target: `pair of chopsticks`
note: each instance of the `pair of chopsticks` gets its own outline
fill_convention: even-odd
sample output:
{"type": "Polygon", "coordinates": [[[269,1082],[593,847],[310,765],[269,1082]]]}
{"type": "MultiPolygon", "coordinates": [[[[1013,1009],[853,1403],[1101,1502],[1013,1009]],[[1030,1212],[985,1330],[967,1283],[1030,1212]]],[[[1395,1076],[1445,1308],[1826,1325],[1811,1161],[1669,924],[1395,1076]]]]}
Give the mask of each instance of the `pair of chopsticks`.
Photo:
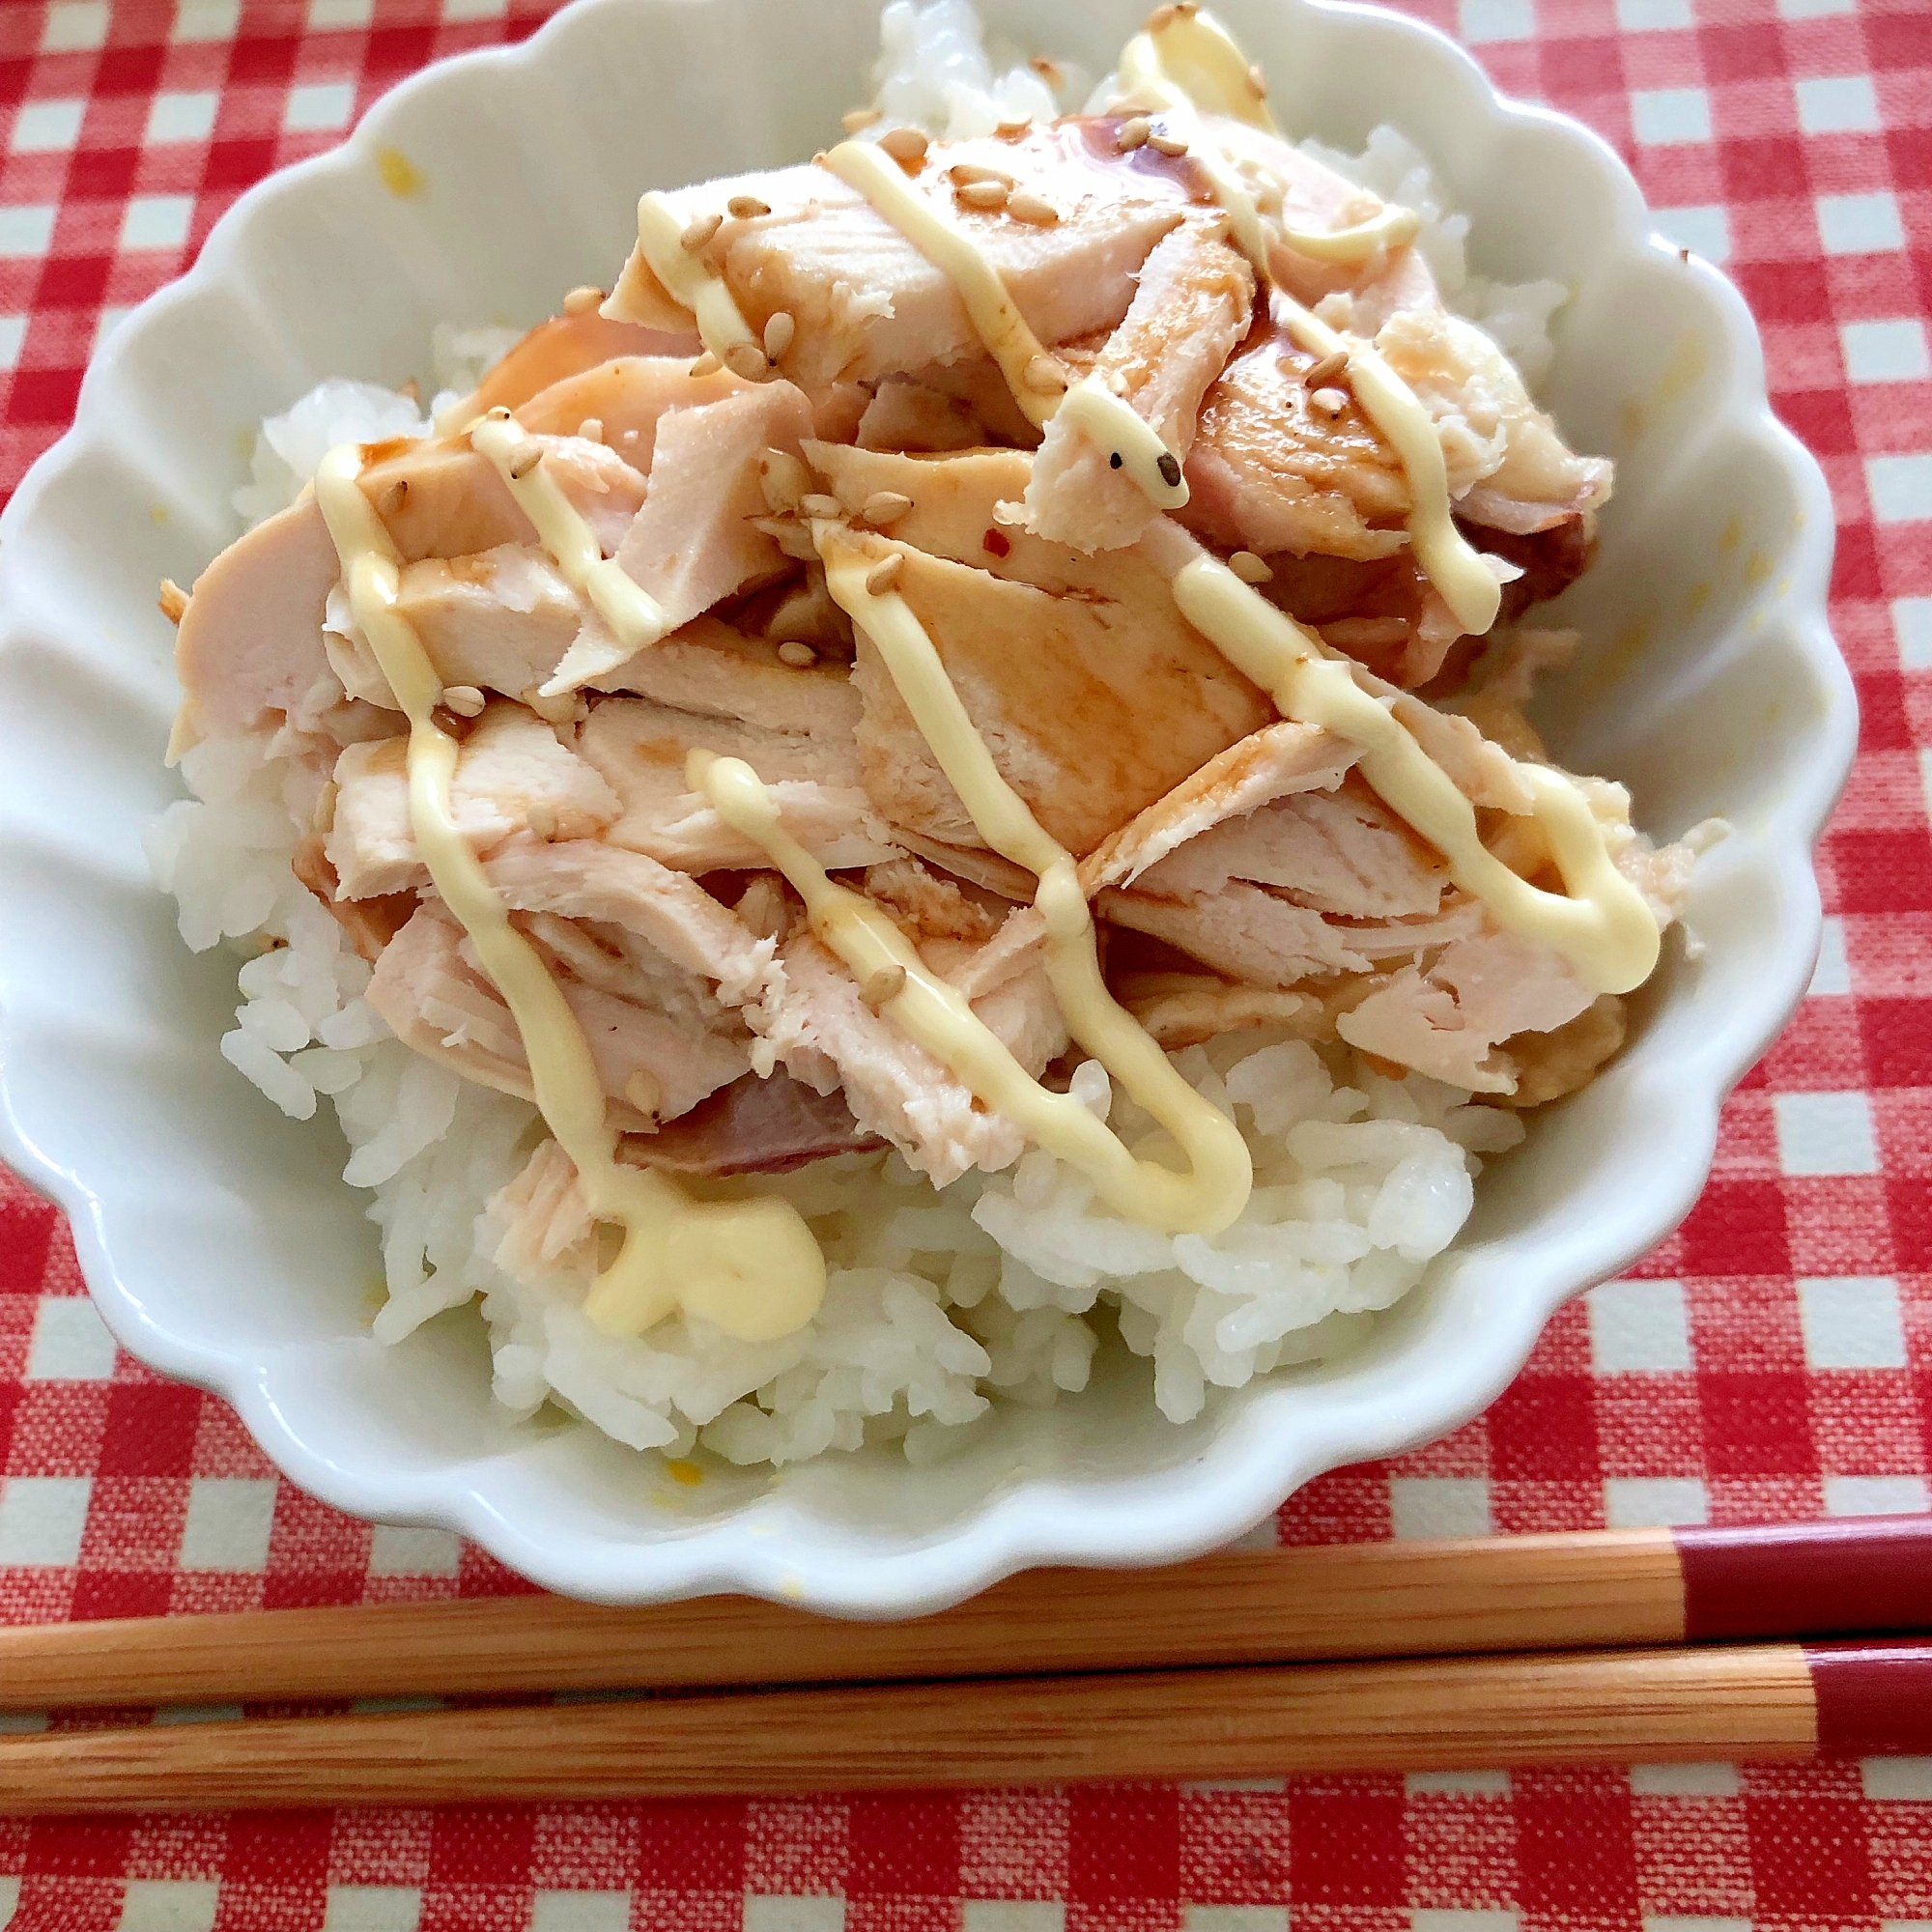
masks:
{"type": "Polygon", "coordinates": [[[723,1694],[65,1731],[0,1739],[0,1813],[572,1799],[1577,1764],[1932,1752],[1932,1640],[1798,1642],[1932,1630],[1932,1518],[1873,1518],[1765,1528],[1640,1530],[1232,1553],[1141,1573],[1034,1571],[916,1623],[850,1624],[738,1598],[616,1610],[547,1597],[239,1613],[0,1630],[0,1706],[24,1709],[727,1689],[723,1694]]]}

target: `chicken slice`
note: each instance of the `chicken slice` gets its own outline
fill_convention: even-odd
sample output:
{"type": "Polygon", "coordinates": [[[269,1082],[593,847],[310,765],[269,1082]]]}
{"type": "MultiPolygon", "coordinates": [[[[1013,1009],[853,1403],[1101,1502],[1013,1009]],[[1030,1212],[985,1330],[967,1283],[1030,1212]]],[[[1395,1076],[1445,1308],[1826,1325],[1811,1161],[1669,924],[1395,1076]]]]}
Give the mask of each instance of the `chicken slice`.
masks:
{"type": "Polygon", "coordinates": [[[714,982],[718,1001],[734,1009],[763,1000],[782,977],[774,970],[774,943],[757,936],[692,879],[641,854],[592,839],[547,843],[530,838],[516,838],[497,850],[484,862],[487,879],[513,911],[549,914],[631,934],[681,969],[714,982]]]}
{"type": "Polygon", "coordinates": [[[1336,1021],[1341,1037],[1363,1050],[1472,1092],[1510,1094],[1517,1087],[1517,1062],[1497,1048],[1501,1041],[1521,1033],[1548,1034],[1577,1018],[1595,999],[1560,953],[1486,923],[1482,931],[1450,942],[1427,966],[1406,965],[1336,1021]]]}
{"type": "Polygon", "coordinates": [[[1106,885],[1131,885],[1141,874],[1179,847],[1226,820],[1241,818],[1275,800],[1298,792],[1334,787],[1358,757],[1360,749],[1316,726],[1286,721],[1263,728],[1216,755],[1097,847],[1080,866],[1082,885],[1090,897],[1106,885]]]}
{"type": "Polygon", "coordinates": [[[1218,892],[1233,880],[1269,887],[1321,913],[1358,921],[1435,915],[1448,880],[1443,863],[1356,778],[1350,777],[1337,790],[1311,790],[1268,803],[1246,816],[1229,818],[1201,834],[1149,868],[1139,880],[1139,890],[1159,896],[1188,897],[1218,892]]]}
{"type": "MultiPolygon", "coordinates": [[[[476,391],[449,415],[459,429],[470,418],[499,405],[521,412],[532,398],[563,382],[615,358],[688,359],[698,352],[696,331],[688,323],[669,333],[606,318],[592,305],[537,324],[490,368],[476,391]]],[[[543,425],[558,434],[574,434],[580,418],[543,425]]]]}
{"type": "MultiPolygon", "coordinates": [[[[687,1008],[709,1007],[710,1025],[668,1011],[666,983],[675,973],[665,961],[655,973],[626,972],[624,960],[604,953],[603,984],[589,983],[573,971],[571,958],[544,948],[554,980],[583,1033],[613,1120],[621,1126],[639,1127],[653,1118],[672,1119],[749,1070],[749,1036],[741,1021],[708,997],[702,981],[688,975],[687,1008]]],[[[478,1084],[532,1100],[528,1060],[513,1015],[483,970],[462,929],[439,902],[424,905],[383,951],[365,997],[405,1043],[478,1084]]]]}
{"type": "Polygon", "coordinates": [[[1205,974],[1179,972],[1124,974],[1113,990],[1123,1006],[1160,1046],[1170,1051],[1201,1043],[1232,1031],[1279,1026],[1321,1037],[1327,1026],[1322,1001],[1305,992],[1247,985],[1205,974]]]}
{"type": "MultiPolygon", "coordinates": [[[[852,188],[823,167],[802,166],[733,177],[669,192],[663,197],[680,225],[724,211],[738,197],[768,206],[767,215],[725,218],[700,252],[719,270],[754,335],[780,311],[793,316],[796,333],[777,363],[781,373],[813,395],[837,382],[873,382],[888,375],[977,355],[981,347],[954,283],[852,188]]],[[[1114,124],[1071,121],[1033,128],[1017,140],[992,138],[935,144],[910,180],[959,221],[987,257],[1035,333],[1049,346],[1115,327],[1130,306],[1133,275],[1162,236],[1179,222],[1202,185],[1187,166],[1130,164],[1114,142],[1114,124]],[[990,168],[1052,207],[1059,219],[1040,225],[955,205],[952,168],[990,168]]],[[[613,317],[666,329],[689,326],[689,313],[668,294],[639,251],[633,252],[604,311],[613,317]]]]}
{"type": "Polygon", "coordinates": [[[1224,552],[1244,548],[1261,554],[1313,553],[1366,560],[1389,556],[1407,547],[1404,522],[1412,500],[1401,463],[1346,390],[1336,389],[1343,405],[1333,416],[1318,405],[1303,378],[1316,360],[1277,331],[1267,332],[1235,358],[1208,391],[1184,471],[1191,497],[1176,518],[1224,552]]]}
{"type": "MultiPolygon", "coordinates": [[[[905,496],[912,506],[890,529],[908,549],[896,588],[924,627],[1003,776],[1057,839],[1081,855],[1272,714],[1266,699],[1179,616],[1165,575],[1133,547],[1090,557],[1000,524],[995,507],[1022,495],[1028,459],[1017,451],[921,459],[813,443],[806,452],[855,517],[878,491],[905,496]]],[[[866,709],[858,743],[866,786],[889,820],[956,847],[980,843],[970,816],[934,760],[869,641],[861,637],[853,679],[866,709]]]]}
{"type": "MultiPolygon", "coordinates": [[[[1171,453],[1184,462],[1194,440],[1201,403],[1248,327],[1255,288],[1252,269],[1221,232],[1225,224],[1189,221],[1163,238],[1143,266],[1134,301],[1099,356],[1094,372],[1150,423],[1171,453]]],[[[1064,415],[1049,421],[1027,489],[1028,527],[1041,537],[1088,552],[1120,548],[1136,541],[1159,511],[1130,477],[1109,466],[1109,454],[1064,415]]]]}
{"type": "Polygon", "coordinates": [[[619,1151],[622,1158],[681,1176],[724,1176],[743,1174],[781,1174],[829,1156],[883,1149],[885,1140],[858,1126],[839,1090],[824,1095],[779,1068],[763,1078],[752,1072],[724,1087],[654,1133],[627,1137],[619,1151]]]}
{"type": "Polygon", "coordinates": [[[769,785],[783,827],[830,869],[867,865],[895,856],[890,833],[859,781],[858,760],[849,735],[784,732],[732,719],[699,716],[639,698],[616,697],[594,706],[578,741],[583,757],[608,782],[622,809],[604,835],[610,841],[694,875],[720,869],[760,867],[769,863],[762,848],[726,826],[706,795],[692,791],[686,783],[686,759],[695,748],[745,759],[769,785]]]}
{"type": "Polygon", "coordinates": [[[773,637],[753,638],[714,617],[698,617],[595,683],[594,689],[631,694],[696,716],[740,721],[753,727],[850,746],[862,709],[843,665],[835,663],[797,668],[781,658],[773,637]]]}
{"type": "MultiPolygon", "coordinates": [[[[1379,251],[1365,262],[1332,264],[1281,246],[1271,251],[1270,266],[1282,287],[1342,329],[1371,341],[1435,417],[1459,512],[1469,522],[1519,534],[1548,528],[1607,499],[1612,482],[1608,461],[1569,451],[1550,417],[1534,404],[1517,368],[1478,326],[1448,312],[1421,250],[1407,245],[1379,251]]],[[[1284,195],[1289,224],[1316,232],[1371,217],[1382,205],[1318,160],[1271,133],[1217,118],[1214,134],[1284,195]]]]}
{"type": "Polygon", "coordinates": [[[284,720],[306,726],[345,700],[345,693],[324,647],[322,632],[327,600],[340,574],[336,552],[314,499],[307,497],[261,523],[219,554],[197,580],[176,633],[175,661],[184,696],[176,730],[177,750],[204,739],[259,730],[284,720]]]}
{"type": "Polygon", "coordinates": [[[587,419],[599,425],[599,440],[639,471],[649,474],[660,421],[673,412],[725,400],[754,385],[723,367],[695,376],[692,355],[619,355],[563,375],[517,406],[518,420],[531,433],[575,437],[587,419]]]}
{"type": "MultiPolygon", "coordinates": [[[[360,481],[406,563],[428,557],[455,557],[482,553],[503,544],[535,545],[536,533],[493,463],[460,438],[371,446],[360,481]]],[[[546,469],[608,553],[618,545],[644,499],[644,481],[616,452],[578,436],[540,436],[546,469]]]]}
{"type": "Polygon", "coordinates": [[[1211,892],[1161,896],[1151,892],[1105,889],[1094,905],[1103,920],[1163,942],[1229,979],[1263,987],[1291,988],[1306,980],[1373,971],[1379,957],[1416,952],[1441,941],[1451,929],[1438,920],[1420,921],[1412,927],[1394,923],[1365,927],[1333,923],[1318,911],[1268,889],[1233,878],[1211,892]]]}
{"type": "Polygon", "coordinates": [[[403,567],[396,609],[412,623],[443,686],[468,686],[518,697],[545,684],[581,627],[583,606],[550,557],[530,544],[503,543],[476,554],[424,558],[403,567]]]}
{"type": "Polygon", "coordinates": [[[753,526],[768,510],[759,483],[759,464],[766,449],[795,454],[813,430],[810,412],[803,394],[788,383],[773,382],[700,407],[674,412],[659,423],[647,500],[615,552],[618,564],[658,602],[668,628],[675,628],[748,584],[783,573],[783,558],[775,542],[753,526]]]}
{"type": "Polygon", "coordinates": [[[1544,531],[1600,506],[1610,497],[1613,468],[1607,459],[1578,455],[1567,448],[1551,417],[1533,403],[1519,372],[1493,341],[1475,325],[1437,306],[1404,308],[1384,323],[1375,337],[1378,350],[1434,417],[1447,463],[1451,495],[1462,517],[1519,536],[1544,531]]]}
{"type": "Polygon", "coordinates": [[[993,440],[966,403],[930,385],[906,377],[888,377],[879,384],[857,427],[856,445],[868,450],[919,453],[942,453],[970,449],[989,443],[993,440]]]}
{"type": "MultiPolygon", "coordinates": [[[[484,855],[518,832],[536,829],[540,836],[572,839],[593,837],[620,817],[622,801],[592,765],[559,741],[555,728],[516,703],[492,701],[462,741],[450,794],[455,824],[473,850],[484,855]]],[[[399,737],[346,748],[336,764],[334,817],[323,847],[345,898],[363,899],[418,888],[428,879],[412,827],[407,739],[399,737]]]]}
{"type": "MultiPolygon", "coordinates": [[[[185,695],[176,742],[262,728],[281,717],[302,728],[328,724],[347,696],[396,709],[367,644],[355,632],[343,598],[328,610],[341,572],[319,504],[307,493],[298,502],[252,528],[220,554],[198,580],[176,635],[177,669],[185,695]]],[[[536,534],[488,460],[457,441],[407,440],[369,446],[360,483],[409,565],[426,558],[461,558],[509,546],[535,547],[536,534]]],[[[567,496],[601,537],[614,547],[643,499],[642,479],[611,452],[581,439],[544,439],[547,460],[567,496]]],[[[351,725],[336,732],[340,743],[368,733],[351,725]]]]}
{"type": "Polygon", "coordinates": [[[970,1091],[940,1061],[862,1001],[858,985],[840,961],[811,933],[803,930],[786,940],[781,951],[783,988],[751,1018],[793,1076],[825,1094],[841,1088],[856,1123],[897,1146],[909,1163],[941,1187],[976,1167],[997,1172],[1016,1159],[1026,1144],[1019,1130],[1002,1116],[979,1109],[970,1091]]]}

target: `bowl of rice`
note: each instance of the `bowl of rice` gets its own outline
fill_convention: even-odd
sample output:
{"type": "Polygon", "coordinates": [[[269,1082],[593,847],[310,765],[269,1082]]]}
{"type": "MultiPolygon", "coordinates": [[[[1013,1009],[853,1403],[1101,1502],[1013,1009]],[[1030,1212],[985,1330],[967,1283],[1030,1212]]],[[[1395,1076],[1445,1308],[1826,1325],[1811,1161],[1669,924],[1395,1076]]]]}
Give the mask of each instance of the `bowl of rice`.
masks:
{"type": "MultiPolygon", "coordinates": [[[[1393,14],[1311,0],[1079,8],[580,0],[523,45],[444,62],[380,101],[346,145],[242,196],[186,274],[118,327],[90,368],[71,432],[31,471],[0,525],[0,1154],[69,1210],[88,1285],[117,1340],[155,1368],[219,1392],[294,1482],[358,1516],[452,1527],[547,1588],[619,1603],[741,1591],[849,1615],[917,1614],[1030,1565],[1170,1561],[1228,1543],[1318,1473],[1440,1435],[1496,1397],[1562,1301],[1631,1263],[1688,1212],[1712,1161],[1719,1105],[1802,996],[1820,935],[1811,848],[1851,762],[1856,709],[1824,612],[1833,519],[1818,467],[1771,417],[1752,322],[1720,273],[1660,241],[1615,155],[1563,117],[1504,101],[1449,41],[1393,14]],[[1127,564],[1167,578],[1130,779],[1101,799],[1052,732],[1092,705],[999,644],[1024,596],[1103,605],[1127,564]],[[918,339],[922,262],[825,270],[885,219],[939,259],[903,185],[946,168],[950,238],[1005,222],[1008,284],[1041,333],[1017,363],[973,309],[997,391],[918,339]],[[1361,456],[1419,398],[1457,513],[1427,528],[1417,457],[1349,487],[1395,492],[1323,560],[1308,498],[1240,426],[1280,374],[1311,445],[1361,456]],[[438,663],[416,709],[400,656],[476,596],[521,638],[555,603],[569,620],[537,681],[438,663]],[[1102,158],[1151,227],[1131,260],[1089,276],[1048,187],[1102,158]],[[1434,326],[1336,284],[1363,262],[1420,275],[1434,326]],[[256,708],[303,570],[318,607],[292,631],[306,684],[256,708]],[[498,500],[494,536],[408,543],[401,521],[498,500]],[[1512,787],[1549,806],[1541,856],[1508,866],[1512,787]],[[877,368],[811,359],[837,330],[901,332],[877,368]],[[737,563],[690,607],[692,516],[737,563]],[[617,425],[674,362],[687,400],[650,403],[641,458],[617,425]],[[1416,803],[1438,779],[1472,830],[1463,857],[1416,803]],[[1302,265],[1284,267],[1298,193],[1330,203],[1302,265]],[[426,746],[442,746],[453,841],[434,842],[426,746]],[[1022,279],[1058,248],[1065,316],[1022,279]],[[636,561],[697,476],[667,560],[636,561]],[[566,1062],[598,1103],[572,1140],[566,1062]],[[748,511],[702,525],[743,464],[748,511]]],[[[1110,677],[1142,633],[1109,631],[1110,677]]]]}

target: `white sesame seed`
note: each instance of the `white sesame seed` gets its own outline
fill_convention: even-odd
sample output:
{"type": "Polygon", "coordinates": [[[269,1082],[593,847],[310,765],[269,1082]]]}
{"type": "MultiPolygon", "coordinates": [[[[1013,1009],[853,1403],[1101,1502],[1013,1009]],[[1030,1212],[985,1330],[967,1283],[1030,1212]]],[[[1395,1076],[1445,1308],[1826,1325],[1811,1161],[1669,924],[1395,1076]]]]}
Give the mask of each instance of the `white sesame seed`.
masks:
{"type": "Polygon", "coordinates": [[[1007,205],[1007,212],[1017,220],[1033,225],[1054,225],[1060,220],[1059,212],[1053,205],[1038,195],[1024,191],[1009,195],[1007,205]]]}
{"type": "Polygon", "coordinates": [[[1310,400],[1315,407],[1332,417],[1338,417],[1347,407],[1349,398],[1344,391],[1330,387],[1322,387],[1313,390],[1310,400]]]}
{"type": "Polygon", "coordinates": [[[1006,207],[1010,190],[1005,183],[994,180],[985,180],[966,184],[955,189],[956,198],[964,206],[981,212],[994,212],[1006,207]]]}
{"type": "Polygon", "coordinates": [[[1056,358],[1041,353],[1030,358],[1023,372],[1023,384],[1030,390],[1037,394],[1048,395],[1064,392],[1068,385],[1065,371],[1056,358]]]}
{"type": "Polygon", "coordinates": [[[171,579],[163,577],[160,583],[158,607],[169,621],[178,625],[187,610],[189,600],[186,592],[171,579]]]}
{"type": "Polygon", "coordinates": [[[881,138],[878,144],[883,151],[903,165],[915,167],[924,161],[929,144],[926,135],[916,128],[902,127],[892,129],[881,138]]]}
{"type": "Polygon", "coordinates": [[[725,353],[724,361],[734,373],[747,380],[753,380],[763,375],[768,366],[764,353],[759,346],[749,342],[734,343],[725,353]]]}
{"type": "Polygon", "coordinates": [[[1339,350],[1321,357],[1302,373],[1301,382],[1311,389],[1327,384],[1347,371],[1350,359],[1347,350],[1339,350]]]}
{"type": "Polygon", "coordinates": [[[805,495],[799,501],[798,508],[801,515],[813,519],[835,519],[843,516],[842,506],[837,497],[826,494],[815,493],[805,495]]]}
{"type": "Polygon", "coordinates": [[[1236,576],[1248,584],[1259,584],[1271,581],[1274,573],[1263,559],[1251,551],[1238,550],[1229,557],[1229,567],[1236,576]]]}
{"type": "Polygon", "coordinates": [[[861,512],[864,521],[876,526],[883,526],[904,516],[912,507],[912,498],[900,493],[890,491],[877,491],[867,497],[861,512]]]}
{"type": "Polygon", "coordinates": [[[693,360],[689,373],[694,378],[707,377],[718,372],[723,365],[720,359],[714,353],[706,351],[693,360]]]}
{"type": "Polygon", "coordinates": [[[1185,139],[1163,132],[1150,133],[1148,144],[1158,152],[1172,158],[1186,155],[1189,146],[1185,139]]]}
{"type": "Polygon", "coordinates": [[[507,472],[512,480],[523,480],[542,460],[544,453],[543,446],[532,439],[513,448],[507,460],[507,472]]]}
{"type": "Polygon", "coordinates": [[[761,455],[758,470],[761,491],[768,507],[774,515],[782,515],[797,509],[809,479],[803,461],[791,453],[769,447],[761,455]]]}
{"type": "Polygon", "coordinates": [[[817,654],[810,645],[799,640],[788,640],[778,644],[777,654],[781,661],[789,666],[802,668],[813,667],[817,661],[817,654]]]}
{"type": "Polygon", "coordinates": [[[881,595],[892,588],[903,571],[905,558],[903,553],[895,551],[872,567],[865,580],[867,592],[875,596],[881,595]]]}
{"type": "Polygon", "coordinates": [[[605,298],[605,291],[593,286],[583,285],[571,289],[564,298],[562,305],[565,315],[574,316],[600,305],[605,298]]]}
{"type": "Polygon", "coordinates": [[[602,442],[604,439],[604,425],[600,418],[593,416],[587,416],[580,424],[576,433],[581,440],[596,442],[602,442]]]}
{"type": "Polygon", "coordinates": [[[486,702],[484,692],[472,685],[459,685],[443,689],[441,700],[444,706],[459,717],[473,718],[481,714],[486,702]]]}
{"type": "Polygon", "coordinates": [[[665,1103],[665,1093],[661,1082],[647,1069],[639,1068],[627,1079],[624,1089],[625,1097],[639,1113],[648,1116],[655,1116],[665,1103]]]}
{"type": "Polygon", "coordinates": [[[854,134],[875,124],[882,118],[879,110],[872,107],[860,107],[845,112],[841,117],[841,126],[846,134],[854,134]]]}
{"type": "Polygon", "coordinates": [[[791,313],[780,309],[768,319],[763,331],[763,345],[768,362],[777,363],[790,347],[796,333],[796,321],[791,313]]]}
{"type": "Polygon", "coordinates": [[[681,233],[680,243],[684,251],[696,253],[703,249],[718,233],[723,223],[723,214],[715,211],[692,221],[681,233]]]}
{"type": "Polygon", "coordinates": [[[554,809],[544,803],[533,803],[526,809],[526,822],[530,832],[537,838],[547,842],[554,838],[557,831],[557,821],[554,809]]]}
{"type": "Polygon", "coordinates": [[[751,219],[769,214],[772,211],[768,203],[757,197],[750,195],[739,195],[729,198],[726,205],[728,213],[735,219],[751,219]]]}
{"type": "Polygon", "coordinates": [[[875,1013],[903,991],[908,977],[906,968],[895,962],[876,970],[863,984],[860,996],[863,1004],[875,1013]]]}
{"type": "Polygon", "coordinates": [[[949,168],[946,173],[956,187],[983,182],[999,182],[1010,190],[1016,185],[1014,177],[1004,171],[977,163],[959,163],[949,168]]]}
{"type": "Polygon", "coordinates": [[[1117,144],[1122,152],[1130,152],[1145,144],[1149,139],[1152,130],[1149,119],[1136,115],[1123,123],[1117,134],[1117,144]]]}

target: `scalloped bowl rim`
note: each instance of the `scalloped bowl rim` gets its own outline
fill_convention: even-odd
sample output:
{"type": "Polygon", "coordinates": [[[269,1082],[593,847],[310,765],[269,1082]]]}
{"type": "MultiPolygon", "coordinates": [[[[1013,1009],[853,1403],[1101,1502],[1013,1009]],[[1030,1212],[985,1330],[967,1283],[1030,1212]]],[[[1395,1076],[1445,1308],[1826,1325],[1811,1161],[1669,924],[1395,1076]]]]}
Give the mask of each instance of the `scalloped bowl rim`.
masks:
{"type": "MultiPolygon", "coordinates": [[[[1720,1102],[1779,1030],[1803,994],[1816,955],[1821,917],[1810,854],[1849,772],[1858,728],[1850,675],[1829,631],[1826,604],[1834,534],[1830,494],[1816,461],[1770,412],[1758,335],[1741,295],[1714,267],[1690,264],[1721,322],[1732,359],[1720,412],[1747,427],[1785,473],[1803,511],[1789,557],[1786,618],[1823,700],[1815,753],[1776,801],[1757,843],[1774,856],[1790,915],[1756,978],[1764,996],[1678,1062],[1670,1122],[1678,1184],[1654,1192],[1594,1244],[1583,1266],[1544,1264],[1539,1291],[1496,1311],[1482,1347],[1436,1365],[1427,1412],[1359,1414],[1339,1404],[1288,1440],[1257,1443],[1251,1417],[1158,1506],[1057,1496],[1051,1478],[990,1496],[954,1528],[886,1550],[841,1551],[833,1565],[811,1547],[810,1519],[786,1519],[754,1542],[725,1520],[695,1532],[625,1545],[588,1537],[561,1540],[499,1511],[481,1488],[449,1476],[350,1476],[277,1409],[271,1383],[283,1348],[255,1358],[177,1333],[129,1287],[106,1242],[102,1194],[80,1173],[43,1154],[4,1063],[0,1063],[0,1157],[70,1215],[84,1277],[113,1336],[141,1361],[225,1397],[270,1461],[307,1492],[359,1517],[443,1526],[469,1537],[525,1577],[567,1594],[638,1603],[733,1590],[845,1615],[904,1616],[959,1600],[1019,1569],[1045,1563],[1130,1565],[1180,1559],[1227,1544],[1315,1475],[1438,1435],[1482,1410],[1514,1378],[1561,1303],[1651,1249],[1693,1206],[1714,1157],[1720,1102]]],[[[71,427],[32,468],[0,520],[0,541],[32,519],[47,484],[85,452],[101,420],[118,353],[151,321],[221,281],[251,219],[357,163],[357,156],[396,133],[419,101],[493,69],[540,63],[560,34],[626,0],[577,0],[520,44],[477,49],[422,69],[382,97],[340,147],[278,171],[246,190],[216,222],[192,267],[119,322],[89,363],[71,427]]],[[[1354,19],[1430,43],[1498,124],[1539,128],[1583,151],[1613,188],[1615,226],[1605,255],[1662,250],[1636,185],[1612,148],[1571,118],[1501,96],[1463,48],[1428,24],[1348,0],[1293,0],[1310,14],[1354,19]]],[[[16,617],[13,574],[0,571],[0,650],[16,617]]]]}

